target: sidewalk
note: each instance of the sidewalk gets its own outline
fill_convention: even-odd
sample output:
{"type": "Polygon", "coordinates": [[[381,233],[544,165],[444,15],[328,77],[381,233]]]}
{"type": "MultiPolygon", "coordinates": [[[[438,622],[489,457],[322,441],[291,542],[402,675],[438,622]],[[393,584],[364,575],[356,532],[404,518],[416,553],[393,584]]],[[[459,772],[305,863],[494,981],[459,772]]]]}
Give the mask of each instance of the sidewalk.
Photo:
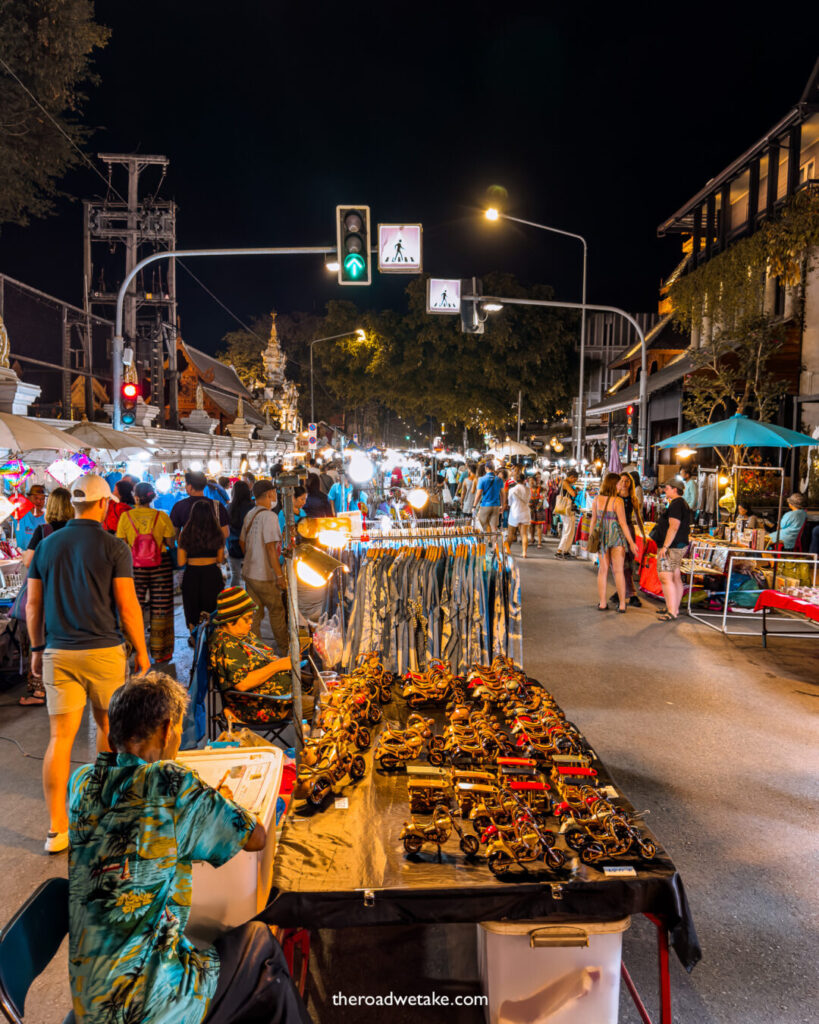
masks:
{"type": "MultiPolygon", "coordinates": [[[[638,810],[650,809],[648,823],[672,855],[685,884],[705,958],[688,977],[672,955],[672,998],[675,1024],[798,1024],[814,1020],[817,901],[814,884],[816,803],[815,699],[819,692],[819,648],[814,641],[772,639],[766,652],[758,639],[727,638],[684,618],[675,623],[657,624],[651,602],[624,615],[596,613],[595,575],[590,563],[554,560],[551,545],[518,562],[522,573],[525,667],[553,692],[569,717],[581,728],[638,810]]],[[[367,992],[376,956],[380,978],[394,977],[395,992],[474,991],[470,953],[474,927],[404,931],[372,929],[321,933],[315,941],[317,1021],[381,1021],[384,1010],[328,1007],[332,991],[367,992]],[[333,972],[324,970],[329,949],[333,948],[333,972]]],[[[13,743],[0,742],[0,871],[4,880],[0,918],[4,922],[44,878],[66,873],[65,855],[49,858],[41,852],[46,822],[40,786],[40,761],[23,758],[13,743]]],[[[652,1014],[656,1014],[657,990],[653,927],[635,917],[624,941],[624,958],[652,1014]]],[[[15,691],[0,694],[0,735],[17,739],[28,752],[41,757],[48,733],[45,709],[17,708],[15,691]]],[[[37,1024],[62,1021],[69,1005],[65,950],[32,989],[26,1020],[37,1024]]],[[[476,1024],[484,1018],[480,1009],[391,1012],[391,1020],[476,1024]]],[[[78,762],[93,757],[93,724],[82,729],[73,753],[78,762]]],[[[178,625],[179,678],[187,678],[190,655],[178,625]]],[[[640,1021],[627,996],[621,994],[621,1024],[640,1021]]]]}

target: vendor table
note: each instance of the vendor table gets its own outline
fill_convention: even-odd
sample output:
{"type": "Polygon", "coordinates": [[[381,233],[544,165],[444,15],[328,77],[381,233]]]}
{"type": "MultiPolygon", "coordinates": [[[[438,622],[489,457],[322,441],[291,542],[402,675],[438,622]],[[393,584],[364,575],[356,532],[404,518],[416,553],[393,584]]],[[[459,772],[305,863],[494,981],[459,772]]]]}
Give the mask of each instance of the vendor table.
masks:
{"type": "MultiPolygon", "coordinates": [[[[412,858],[406,858],[399,836],[404,823],[410,819],[405,772],[387,773],[373,766],[372,750],[367,753],[368,774],[322,811],[305,806],[288,816],[279,842],[270,900],[260,919],[287,928],[332,928],[384,924],[455,923],[506,920],[547,919],[551,922],[609,921],[642,912],[657,926],[661,997],[661,1022],[671,1021],[667,934],[681,962],[690,971],[702,956],[681,879],[665,850],[657,843],[658,854],[650,863],[639,859],[614,862],[603,871],[581,864],[574,854],[559,873],[523,874],[502,881],[494,876],[483,859],[469,863],[451,840],[440,857],[428,846],[412,858]]],[[[396,699],[384,709],[393,726],[403,723],[407,714],[402,702],[396,699]]],[[[608,772],[592,752],[601,787],[615,785],[608,772]]],[[[650,1022],[624,966],[622,975],[645,1021],[650,1022]]],[[[619,791],[615,802],[628,812],[635,811],[619,791]]]]}
{"type": "MultiPolygon", "coordinates": [[[[762,611],[762,637],[763,647],[767,647],[767,612],[773,609],[781,611],[809,622],[816,622],[819,626],[819,605],[797,599],[781,592],[769,589],[762,591],[757,600],[754,611],[762,611]]],[[[806,631],[782,633],[778,632],[774,635],[801,636],[818,636],[817,628],[811,627],[806,631]]]]}

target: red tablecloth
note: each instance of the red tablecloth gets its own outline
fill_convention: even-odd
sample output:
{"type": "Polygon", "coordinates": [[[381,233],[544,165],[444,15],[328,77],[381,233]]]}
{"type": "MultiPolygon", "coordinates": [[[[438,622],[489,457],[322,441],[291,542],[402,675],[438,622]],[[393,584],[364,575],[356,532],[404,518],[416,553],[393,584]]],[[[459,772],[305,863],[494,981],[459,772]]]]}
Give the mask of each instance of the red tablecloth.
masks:
{"type": "Polygon", "coordinates": [[[773,608],[785,611],[795,612],[813,620],[819,622],[819,605],[814,604],[797,599],[783,593],[769,589],[762,591],[755,605],[755,611],[760,611],[764,608],[773,608]]]}

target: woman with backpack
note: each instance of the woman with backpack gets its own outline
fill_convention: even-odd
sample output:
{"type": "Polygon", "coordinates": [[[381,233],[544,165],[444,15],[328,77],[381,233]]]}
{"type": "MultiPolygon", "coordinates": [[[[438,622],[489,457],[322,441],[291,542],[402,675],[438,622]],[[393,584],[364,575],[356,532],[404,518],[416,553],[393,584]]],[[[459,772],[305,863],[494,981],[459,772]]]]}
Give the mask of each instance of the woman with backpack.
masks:
{"type": "Polygon", "coordinates": [[[123,510],[117,525],[117,536],[125,541],[131,550],[136,594],[141,605],[147,605],[150,624],[150,652],[153,662],[165,662],[173,658],[174,644],[173,567],[169,546],[175,536],[175,530],[167,513],[150,507],[156,495],[151,483],[139,482],[134,490],[137,506],[123,510]]]}

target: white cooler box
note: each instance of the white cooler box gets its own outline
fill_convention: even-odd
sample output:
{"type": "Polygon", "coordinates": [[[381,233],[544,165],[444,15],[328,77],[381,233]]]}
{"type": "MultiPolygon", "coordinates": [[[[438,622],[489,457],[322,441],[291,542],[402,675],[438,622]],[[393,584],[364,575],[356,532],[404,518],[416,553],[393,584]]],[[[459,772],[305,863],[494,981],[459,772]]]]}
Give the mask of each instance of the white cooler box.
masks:
{"type": "Polygon", "coordinates": [[[487,1019],[491,1024],[582,1024],[617,1024],[622,944],[622,933],[631,925],[628,917],[618,921],[605,923],[560,924],[535,921],[507,922],[484,922],[478,926],[478,957],[483,993],[488,996],[487,1019]]]}
{"type": "Polygon", "coordinates": [[[186,934],[198,944],[209,944],[225,931],[251,920],[266,904],[271,884],[276,834],[275,809],[281,783],[284,754],[279,748],[263,747],[181,751],[175,759],[181,764],[196,771],[205,782],[216,788],[221,784],[229,787],[236,802],[255,815],[266,828],[268,837],[265,849],[259,852],[240,852],[226,864],[216,869],[207,863],[194,863],[193,868],[192,906],[186,934]]]}

